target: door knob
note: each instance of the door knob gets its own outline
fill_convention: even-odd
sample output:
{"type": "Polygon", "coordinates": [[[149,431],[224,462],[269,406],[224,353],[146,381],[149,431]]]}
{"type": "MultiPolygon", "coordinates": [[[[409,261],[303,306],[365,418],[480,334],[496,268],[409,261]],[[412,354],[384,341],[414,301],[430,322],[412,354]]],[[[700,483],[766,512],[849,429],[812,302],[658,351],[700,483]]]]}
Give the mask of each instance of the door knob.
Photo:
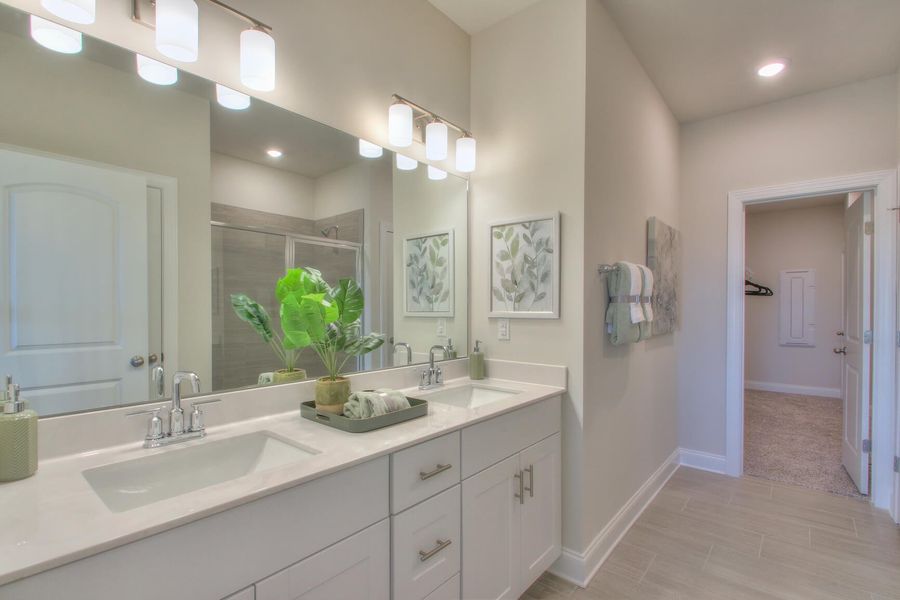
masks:
{"type": "Polygon", "coordinates": [[[150,365],[154,365],[158,360],[158,358],[157,354],[150,354],[148,357],[148,361],[150,365]]]}
{"type": "Polygon", "coordinates": [[[144,365],[145,361],[144,357],[139,355],[134,355],[136,356],[131,357],[130,361],[129,361],[132,367],[140,367],[144,365]]]}
{"type": "Polygon", "coordinates": [[[837,331],[835,334],[835,335],[840,336],[844,336],[844,331],[837,331]]]}
{"type": "Polygon", "coordinates": [[[846,355],[847,351],[846,346],[839,349],[834,347],[833,352],[836,354],[846,355]]]}

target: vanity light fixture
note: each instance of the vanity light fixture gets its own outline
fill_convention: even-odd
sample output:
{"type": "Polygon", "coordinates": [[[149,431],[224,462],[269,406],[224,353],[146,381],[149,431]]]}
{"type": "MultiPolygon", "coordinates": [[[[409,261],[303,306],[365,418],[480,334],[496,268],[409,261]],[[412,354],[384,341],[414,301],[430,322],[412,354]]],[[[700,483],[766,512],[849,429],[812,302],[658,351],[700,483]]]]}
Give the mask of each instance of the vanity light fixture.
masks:
{"type": "Polygon", "coordinates": [[[90,24],[94,23],[96,15],[96,9],[95,0],[41,0],[41,5],[48,11],[58,17],[74,23],[83,24],[90,24]]]}
{"type": "Polygon", "coordinates": [[[82,33],[37,16],[30,15],[30,35],[39,44],[51,50],[66,54],[76,54],[82,50],[82,33]]]}
{"type": "Polygon", "coordinates": [[[174,60],[185,62],[195,62],[199,55],[199,12],[195,0],[156,0],[156,26],[155,41],[156,49],[162,54],[174,60]]]}
{"type": "Polygon", "coordinates": [[[284,155],[282,151],[278,149],[273,148],[267,150],[266,153],[270,158],[276,159],[280,158],[284,155]]]}
{"type": "Polygon", "coordinates": [[[216,83],[216,94],[217,102],[224,107],[233,110],[243,110],[248,108],[251,103],[251,96],[232,89],[226,86],[216,83]]]}
{"type": "Polygon", "coordinates": [[[243,31],[240,36],[240,75],[242,83],[249,88],[260,91],[272,91],[275,87],[275,39],[265,31],[259,28],[251,28],[243,31]]]}
{"type": "Polygon", "coordinates": [[[401,154],[397,153],[396,156],[396,165],[398,170],[405,171],[410,171],[415,170],[418,166],[418,161],[401,154]]]}
{"type": "Polygon", "coordinates": [[[428,165],[427,173],[430,180],[438,181],[446,179],[448,175],[446,171],[440,169],[430,165],[428,165]]]}
{"type": "Polygon", "coordinates": [[[383,154],[383,148],[364,139],[360,138],[359,141],[359,153],[362,157],[369,158],[380,158],[383,154]]]}
{"type": "Polygon", "coordinates": [[[141,78],[151,83],[158,85],[171,85],[177,82],[178,76],[178,72],[177,68],[171,66],[140,54],[136,54],[137,71],[141,78]]]}
{"type": "Polygon", "coordinates": [[[789,59],[778,59],[766,63],[762,65],[757,69],[757,73],[760,77],[769,78],[776,76],[783,72],[787,67],[789,63],[789,59]]]}
{"type": "Polygon", "coordinates": [[[461,135],[456,141],[456,169],[461,172],[468,173],[475,171],[476,144],[475,139],[469,131],[410,101],[394,93],[389,110],[389,141],[394,146],[405,147],[412,144],[414,132],[417,126],[423,130],[422,139],[424,140],[427,159],[437,161],[446,159],[448,155],[448,130],[453,129],[461,135]]]}

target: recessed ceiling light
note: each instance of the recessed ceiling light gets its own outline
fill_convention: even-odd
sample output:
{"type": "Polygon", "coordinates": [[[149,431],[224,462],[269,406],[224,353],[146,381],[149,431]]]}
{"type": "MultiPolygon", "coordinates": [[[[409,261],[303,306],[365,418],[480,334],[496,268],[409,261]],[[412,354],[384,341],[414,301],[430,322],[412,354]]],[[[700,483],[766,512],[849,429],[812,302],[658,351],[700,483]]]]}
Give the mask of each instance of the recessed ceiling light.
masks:
{"type": "Polygon", "coordinates": [[[266,153],[269,157],[274,158],[279,158],[283,156],[283,152],[281,150],[272,148],[266,151],[266,153]]]}
{"type": "Polygon", "coordinates": [[[765,78],[773,77],[783,72],[787,67],[790,62],[786,59],[778,59],[764,64],[758,68],[757,73],[760,77],[767,77],[765,78]]]}

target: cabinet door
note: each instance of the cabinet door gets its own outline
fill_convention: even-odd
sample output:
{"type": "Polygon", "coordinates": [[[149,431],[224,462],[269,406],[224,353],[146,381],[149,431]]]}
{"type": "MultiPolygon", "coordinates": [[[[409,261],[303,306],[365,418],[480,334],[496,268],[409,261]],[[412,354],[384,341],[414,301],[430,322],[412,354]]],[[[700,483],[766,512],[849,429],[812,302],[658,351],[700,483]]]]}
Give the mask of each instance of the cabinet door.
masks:
{"type": "Polygon", "coordinates": [[[288,568],[256,584],[256,600],[388,600],[390,593],[390,531],[388,518],[288,568]]]}
{"type": "Polygon", "coordinates": [[[519,460],[517,455],[504,460],[462,482],[462,541],[464,550],[462,564],[462,597],[468,599],[493,600],[518,598],[522,589],[519,583],[520,573],[520,500],[513,496],[519,492],[519,460]]]}
{"type": "Polygon", "coordinates": [[[540,575],[550,567],[561,554],[561,456],[560,435],[556,434],[520,452],[520,467],[523,472],[525,490],[524,503],[521,507],[521,578],[523,589],[527,589],[540,575]]]}

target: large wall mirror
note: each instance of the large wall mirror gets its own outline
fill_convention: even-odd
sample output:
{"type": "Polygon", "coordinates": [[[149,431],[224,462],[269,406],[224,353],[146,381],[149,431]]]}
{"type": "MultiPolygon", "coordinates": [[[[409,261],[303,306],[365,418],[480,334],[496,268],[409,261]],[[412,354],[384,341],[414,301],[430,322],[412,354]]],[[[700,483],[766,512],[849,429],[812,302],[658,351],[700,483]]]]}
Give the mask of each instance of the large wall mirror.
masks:
{"type": "MultiPolygon", "coordinates": [[[[171,395],[171,375],[179,369],[199,373],[203,393],[280,383],[281,357],[233,310],[231,295],[244,294],[262,305],[280,330],[276,283],[292,267],[313,267],[333,286],[343,277],[357,281],[364,292],[363,331],[384,333],[386,343],[373,353],[346,361],[345,372],[387,368],[427,360],[430,346],[452,344],[461,358],[467,349],[467,181],[458,177],[429,180],[424,164],[411,171],[398,171],[392,152],[375,159],[361,157],[357,138],[254,98],[245,110],[226,109],[216,101],[216,84],[180,71],[174,85],[153,85],[137,75],[134,53],[84,35],[82,52],[64,55],[39,46],[29,35],[29,14],[0,5],[0,72],[4,91],[0,117],[0,374],[12,374],[32,407],[45,416],[160,400],[171,395]]],[[[299,354],[296,365],[312,378],[325,371],[309,348],[299,354]]]]}

